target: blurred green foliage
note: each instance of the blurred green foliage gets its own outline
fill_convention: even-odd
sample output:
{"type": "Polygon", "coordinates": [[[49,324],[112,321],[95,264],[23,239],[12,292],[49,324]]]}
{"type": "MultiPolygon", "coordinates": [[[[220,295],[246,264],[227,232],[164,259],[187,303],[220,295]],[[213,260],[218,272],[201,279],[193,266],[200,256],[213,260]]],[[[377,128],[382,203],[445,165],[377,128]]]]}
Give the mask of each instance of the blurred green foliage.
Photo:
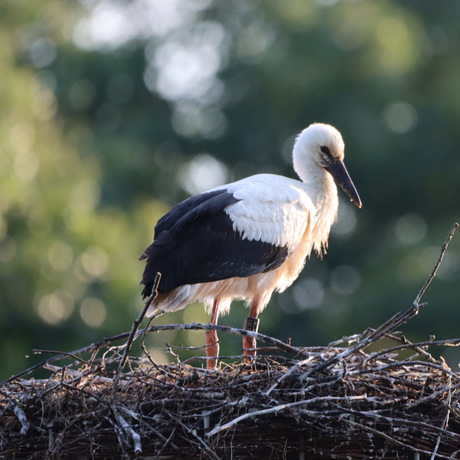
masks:
{"type": "MultiPolygon", "coordinates": [[[[346,143],[347,165],[365,205],[355,211],[341,193],[341,213],[330,240],[330,249],[323,261],[311,260],[298,281],[284,294],[276,295],[262,316],[261,331],[299,345],[317,345],[378,325],[389,316],[409,306],[436,261],[441,244],[459,214],[460,72],[459,3],[418,1],[244,0],[238,2],[137,0],[10,2],[0,4],[0,115],[0,311],[2,378],[18,372],[40,357],[25,358],[34,349],[71,350],[108,335],[128,330],[141,308],[139,281],[143,267],[136,258],[150,242],[156,220],[171,206],[191,193],[257,172],[272,172],[293,176],[289,155],[295,134],[313,121],[332,123],[342,132],[346,143]]],[[[412,340],[425,339],[432,333],[441,338],[459,336],[460,241],[453,241],[439,275],[425,297],[431,304],[404,329],[412,340]]],[[[159,359],[165,359],[165,342],[200,345],[202,334],[156,335],[150,344],[159,359]]],[[[161,318],[161,322],[208,321],[201,307],[197,305],[161,318]]],[[[238,303],[221,323],[240,326],[246,311],[238,303]]],[[[226,336],[221,347],[224,354],[239,351],[240,342],[226,336]]],[[[448,349],[445,355],[455,367],[460,353],[448,349]]]]}

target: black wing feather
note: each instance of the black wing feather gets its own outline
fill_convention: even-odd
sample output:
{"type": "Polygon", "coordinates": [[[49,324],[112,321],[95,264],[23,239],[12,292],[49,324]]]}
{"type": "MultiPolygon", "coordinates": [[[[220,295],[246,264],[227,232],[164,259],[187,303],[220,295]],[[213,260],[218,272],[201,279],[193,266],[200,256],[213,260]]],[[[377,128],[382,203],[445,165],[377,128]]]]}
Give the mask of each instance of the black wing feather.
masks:
{"type": "Polygon", "coordinates": [[[160,272],[162,276],[158,289],[160,293],[168,292],[181,285],[215,281],[235,277],[245,277],[274,269],[281,265],[288,255],[287,248],[257,241],[250,241],[234,230],[231,219],[224,211],[226,207],[238,201],[229,191],[223,189],[216,191],[204,193],[190,198],[179,204],[159,220],[155,228],[154,242],[146,249],[140,259],[147,259],[142,281],[145,287],[142,293],[145,298],[151,294],[156,273],[160,272]]]}

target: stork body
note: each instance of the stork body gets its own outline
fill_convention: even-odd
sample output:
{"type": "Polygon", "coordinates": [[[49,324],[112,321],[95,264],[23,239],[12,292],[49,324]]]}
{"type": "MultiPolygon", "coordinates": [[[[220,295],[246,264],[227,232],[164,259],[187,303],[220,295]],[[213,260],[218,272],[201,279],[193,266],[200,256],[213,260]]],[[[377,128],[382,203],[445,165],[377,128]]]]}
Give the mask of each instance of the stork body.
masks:
{"type": "MultiPolygon", "coordinates": [[[[256,329],[258,315],[267,305],[274,291],[282,292],[298,277],[310,253],[314,251],[319,255],[326,248],[330,229],[336,218],[338,205],[336,181],[360,208],[361,201],[343,163],[344,144],[340,133],[330,125],[313,124],[300,133],[294,146],[293,155],[294,168],[302,181],[271,174],[259,174],[211,190],[192,197],[179,204],[157,222],[153,242],[139,258],[147,260],[142,282],[144,298],[151,295],[157,271],[162,274],[157,295],[147,312],[152,316],[157,310],[175,311],[186,307],[189,303],[200,301],[211,315],[211,324],[217,324],[218,317],[229,310],[232,299],[243,299],[250,308],[248,329],[256,329]]],[[[215,368],[219,349],[216,331],[206,331],[208,368],[215,368]]],[[[244,336],[243,345],[247,357],[254,354],[255,340],[244,336]]]]}

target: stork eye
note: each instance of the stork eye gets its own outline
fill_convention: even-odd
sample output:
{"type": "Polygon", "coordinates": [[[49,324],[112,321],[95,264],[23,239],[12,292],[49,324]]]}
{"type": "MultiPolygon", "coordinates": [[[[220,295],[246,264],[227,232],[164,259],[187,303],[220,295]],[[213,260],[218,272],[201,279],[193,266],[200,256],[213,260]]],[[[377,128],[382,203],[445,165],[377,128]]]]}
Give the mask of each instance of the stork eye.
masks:
{"type": "Polygon", "coordinates": [[[323,166],[326,166],[332,163],[333,162],[333,158],[330,150],[329,147],[325,146],[320,146],[320,149],[322,153],[322,160],[323,166]]]}

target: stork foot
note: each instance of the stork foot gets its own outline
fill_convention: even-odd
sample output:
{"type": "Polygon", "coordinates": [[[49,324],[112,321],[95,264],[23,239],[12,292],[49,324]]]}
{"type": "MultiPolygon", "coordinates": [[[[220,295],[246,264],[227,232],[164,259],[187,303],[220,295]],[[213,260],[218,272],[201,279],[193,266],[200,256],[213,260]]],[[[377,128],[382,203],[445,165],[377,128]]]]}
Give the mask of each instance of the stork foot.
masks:
{"type": "Polygon", "coordinates": [[[206,336],[206,346],[207,366],[207,370],[216,369],[217,365],[217,361],[219,354],[220,347],[218,338],[216,330],[207,330],[205,334],[206,336]]]}

